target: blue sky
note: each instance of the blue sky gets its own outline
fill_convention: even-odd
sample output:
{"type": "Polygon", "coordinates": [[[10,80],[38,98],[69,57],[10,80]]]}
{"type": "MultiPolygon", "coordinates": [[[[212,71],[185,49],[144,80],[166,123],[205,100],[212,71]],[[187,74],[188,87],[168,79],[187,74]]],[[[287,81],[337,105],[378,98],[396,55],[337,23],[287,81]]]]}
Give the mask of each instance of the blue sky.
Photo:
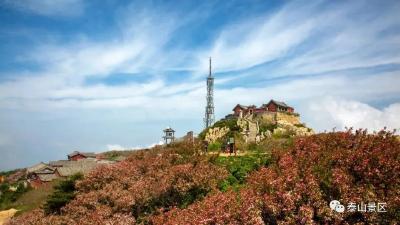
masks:
{"type": "Polygon", "coordinates": [[[205,99],[205,78],[208,72],[208,57],[212,57],[216,84],[215,97],[216,117],[220,118],[229,113],[236,103],[261,105],[272,99],[285,101],[301,114],[302,120],[317,131],[329,130],[333,128],[342,129],[346,126],[360,127],[375,130],[385,127],[400,128],[400,13],[400,3],[396,1],[155,1],[18,0],[0,0],[0,170],[28,166],[38,162],[65,158],[66,154],[74,150],[102,152],[106,150],[144,147],[159,143],[163,127],[172,126],[180,137],[190,130],[200,132],[203,126],[205,99]]]}

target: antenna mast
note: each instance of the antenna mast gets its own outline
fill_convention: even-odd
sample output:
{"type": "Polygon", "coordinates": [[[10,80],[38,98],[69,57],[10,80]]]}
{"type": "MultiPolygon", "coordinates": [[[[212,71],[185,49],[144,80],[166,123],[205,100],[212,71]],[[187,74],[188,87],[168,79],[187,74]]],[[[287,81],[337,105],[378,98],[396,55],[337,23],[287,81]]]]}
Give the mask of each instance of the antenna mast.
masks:
{"type": "Polygon", "coordinates": [[[207,103],[205,111],[205,116],[204,120],[205,124],[205,128],[207,128],[213,125],[215,119],[214,112],[213,92],[214,86],[214,78],[212,77],[211,66],[211,56],[209,59],[209,75],[207,78],[207,95],[206,97],[207,103]]]}

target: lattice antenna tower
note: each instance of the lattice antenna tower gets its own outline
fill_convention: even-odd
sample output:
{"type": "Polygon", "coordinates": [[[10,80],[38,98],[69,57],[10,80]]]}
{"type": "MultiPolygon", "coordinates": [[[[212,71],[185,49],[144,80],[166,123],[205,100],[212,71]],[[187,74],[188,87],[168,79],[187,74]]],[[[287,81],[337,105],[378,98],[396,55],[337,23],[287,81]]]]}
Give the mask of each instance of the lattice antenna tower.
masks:
{"type": "Polygon", "coordinates": [[[211,64],[211,56],[209,59],[209,74],[207,78],[207,95],[206,97],[207,103],[205,111],[205,119],[204,117],[205,128],[207,128],[213,125],[214,123],[215,118],[214,111],[214,103],[213,99],[214,83],[214,77],[212,77],[211,64]]]}

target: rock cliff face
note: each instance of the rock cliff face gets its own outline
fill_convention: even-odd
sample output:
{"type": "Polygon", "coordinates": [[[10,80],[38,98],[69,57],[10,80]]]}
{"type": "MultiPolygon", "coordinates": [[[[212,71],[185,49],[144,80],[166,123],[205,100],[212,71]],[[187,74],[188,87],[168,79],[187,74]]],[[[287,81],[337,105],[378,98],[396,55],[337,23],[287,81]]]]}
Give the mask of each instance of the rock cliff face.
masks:
{"type": "Polygon", "coordinates": [[[283,121],[290,124],[294,125],[301,124],[300,120],[300,116],[299,114],[289,113],[277,112],[275,118],[276,122],[279,123],[279,121],[283,121]]]}
{"type": "Polygon", "coordinates": [[[313,131],[312,129],[307,127],[303,124],[299,123],[294,124],[289,122],[285,120],[278,120],[277,123],[277,129],[276,127],[273,131],[273,134],[283,136],[288,136],[286,135],[293,136],[307,136],[315,133],[313,131]]]}
{"type": "Polygon", "coordinates": [[[258,134],[259,136],[259,129],[258,122],[253,120],[251,117],[247,117],[243,118],[239,118],[237,121],[237,125],[241,128],[242,131],[241,134],[243,135],[245,142],[251,142],[256,140],[257,136],[258,134]]]}
{"type": "Polygon", "coordinates": [[[266,112],[262,114],[256,116],[256,119],[265,123],[269,123],[272,124],[276,123],[277,119],[276,121],[276,113],[272,112],[266,112]]]}
{"type": "Polygon", "coordinates": [[[210,143],[212,143],[223,137],[228,133],[230,129],[227,127],[216,127],[214,128],[210,128],[206,134],[205,139],[207,141],[210,143]]]}
{"type": "MultiPolygon", "coordinates": [[[[300,115],[296,113],[278,112],[267,112],[260,114],[252,114],[234,119],[229,119],[229,121],[236,120],[236,125],[239,131],[239,134],[246,143],[254,142],[258,143],[264,139],[273,136],[278,137],[301,136],[306,136],[314,133],[312,129],[307,127],[300,120],[300,115]]],[[[211,143],[224,138],[232,130],[228,127],[224,126],[222,127],[213,127],[208,130],[204,139],[211,143]]]]}
{"type": "Polygon", "coordinates": [[[304,136],[309,135],[314,133],[311,129],[306,127],[300,120],[300,115],[296,113],[278,112],[264,112],[266,113],[252,115],[241,118],[238,119],[238,123],[242,127],[244,132],[242,132],[245,137],[246,142],[258,142],[264,139],[273,135],[278,137],[299,136],[304,136]]]}
{"type": "Polygon", "coordinates": [[[291,124],[296,125],[301,124],[300,119],[300,115],[296,113],[278,112],[266,112],[258,115],[254,115],[252,118],[255,120],[259,121],[260,123],[273,124],[277,124],[279,120],[280,121],[284,121],[291,124]]]}

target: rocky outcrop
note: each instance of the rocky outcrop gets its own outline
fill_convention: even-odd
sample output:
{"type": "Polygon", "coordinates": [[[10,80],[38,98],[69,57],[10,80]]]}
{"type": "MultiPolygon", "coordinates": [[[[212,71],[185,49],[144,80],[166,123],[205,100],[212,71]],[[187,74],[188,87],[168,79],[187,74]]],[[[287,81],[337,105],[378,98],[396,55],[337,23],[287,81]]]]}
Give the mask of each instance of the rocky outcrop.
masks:
{"type": "Polygon", "coordinates": [[[237,124],[241,129],[242,130],[242,134],[245,140],[245,142],[252,142],[256,141],[259,131],[258,121],[253,120],[251,116],[249,116],[242,118],[238,119],[237,124]]]}
{"type": "Polygon", "coordinates": [[[264,132],[259,132],[261,133],[257,135],[255,141],[257,143],[258,143],[265,139],[266,138],[270,138],[272,136],[272,132],[268,130],[264,132]]]}
{"type": "Polygon", "coordinates": [[[248,124],[248,129],[249,127],[248,132],[249,130],[248,135],[248,137],[250,141],[255,141],[258,134],[259,129],[258,127],[258,123],[256,122],[250,121],[249,119],[248,124]]]}
{"type": "Polygon", "coordinates": [[[279,112],[277,112],[275,118],[277,123],[284,121],[293,125],[301,124],[300,119],[300,118],[299,114],[295,113],[279,112]]]}
{"type": "Polygon", "coordinates": [[[293,124],[285,120],[280,120],[278,121],[277,122],[277,128],[274,129],[273,132],[274,135],[287,136],[287,135],[292,136],[307,136],[315,133],[313,131],[311,128],[307,128],[305,125],[301,124],[293,124]]]}
{"type": "Polygon", "coordinates": [[[248,129],[248,122],[245,120],[241,118],[240,117],[237,121],[237,125],[241,128],[240,129],[244,131],[248,129]]]}
{"type": "Polygon", "coordinates": [[[266,138],[273,136],[278,137],[301,136],[310,135],[314,133],[312,130],[301,123],[299,114],[291,112],[267,112],[260,113],[254,113],[230,119],[221,120],[217,126],[209,129],[204,137],[209,143],[213,143],[219,139],[223,138],[227,135],[231,128],[233,132],[238,132],[243,139],[245,143],[249,143],[254,142],[258,143],[266,138]]]}
{"type": "Polygon", "coordinates": [[[269,123],[271,124],[276,123],[276,113],[274,112],[264,112],[264,113],[257,115],[256,118],[257,120],[263,123],[269,123]]]}
{"type": "Polygon", "coordinates": [[[285,121],[294,125],[299,124],[301,124],[299,114],[295,113],[285,112],[264,112],[264,113],[256,115],[255,115],[254,119],[260,122],[260,123],[264,123],[275,124],[279,121],[285,121]]]}
{"type": "Polygon", "coordinates": [[[227,127],[216,127],[214,128],[210,128],[206,134],[205,139],[207,141],[210,143],[212,143],[223,137],[229,132],[229,128],[227,127]]]}

